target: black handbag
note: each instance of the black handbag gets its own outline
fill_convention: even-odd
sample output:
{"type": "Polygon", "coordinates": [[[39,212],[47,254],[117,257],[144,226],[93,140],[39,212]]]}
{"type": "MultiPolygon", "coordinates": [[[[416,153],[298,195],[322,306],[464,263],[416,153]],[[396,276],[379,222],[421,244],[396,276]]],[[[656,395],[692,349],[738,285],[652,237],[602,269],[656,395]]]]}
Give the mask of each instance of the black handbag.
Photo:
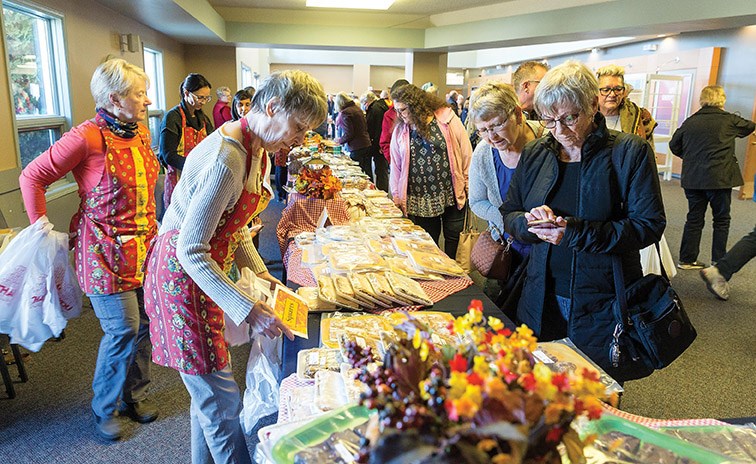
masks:
{"type": "MultiPolygon", "coordinates": [[[[652,274],[646,275],[625,289],[623,270],[620,257],[615,255],[612,259],[616,298],[612,303],[612,310],[616,324],[611,339],[608,354],[610,365],[606,372],[616,379],[621,381],[642,378],[651,374],[654,370],[666,367],[681,355],[694,341],[697,334],[684,309],[682,302],[670,284],[666,271],[662,268],[662,275],[652,274]]],[[[655,248],[660,255],[658,242],[655,248]]]]}

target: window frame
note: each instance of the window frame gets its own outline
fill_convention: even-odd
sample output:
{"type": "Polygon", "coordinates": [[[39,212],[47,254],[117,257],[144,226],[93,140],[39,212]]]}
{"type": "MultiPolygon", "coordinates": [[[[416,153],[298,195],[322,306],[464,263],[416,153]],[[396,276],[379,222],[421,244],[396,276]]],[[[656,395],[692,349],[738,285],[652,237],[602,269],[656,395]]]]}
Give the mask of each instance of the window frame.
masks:
{"type": "MultiPolygon", "coordinates": [[[[41,19],[46,23],[46,32],[50,47],[50,61],[44,64],[52,68],[47,71],[51,75],[55,114],[35,115],[18,115],[13,112],[16,141],[16,158],[19,169],[23,169],[19,133],[37,130],[46,130],[55,129],[59,130],[61,137],[71,128],[72,113],[70,98],[70,86],[66,56],[66,44],[64,32],[64,15],[52,9],[24,0],[5,0],[2,5],[3,9],[7,9],[41,19]]],[[[64,177],[49,186],[46,195],[48,201],[66,194],[76,189],[76,184],[72,174],[68,172],[64,177]]],[[[6,71],[8,82],[12,83],[11,70],[8,66],[6,71]]],[[[5,22],[3,17],[3,35],[5,35],[5,22]]]]}
{"type": "MultiPolygon", "coordinates": [[[[149,129],[150,118],[163,118],[166,110],[165,105],[165,84],[164,75],[163,52],[161,50],[143,45],[142,53],[145,73],[147,73],[146,67],[147,55],[149,54],[155,57],[155,72],[156,76],[150,76],[150,87],[155,89],[157,97],[148,110],[148,114],[146,123],[149,129]]],[[[159,150],[159,137],[152,137],[152,148],[156,155],[159,150]]]]}

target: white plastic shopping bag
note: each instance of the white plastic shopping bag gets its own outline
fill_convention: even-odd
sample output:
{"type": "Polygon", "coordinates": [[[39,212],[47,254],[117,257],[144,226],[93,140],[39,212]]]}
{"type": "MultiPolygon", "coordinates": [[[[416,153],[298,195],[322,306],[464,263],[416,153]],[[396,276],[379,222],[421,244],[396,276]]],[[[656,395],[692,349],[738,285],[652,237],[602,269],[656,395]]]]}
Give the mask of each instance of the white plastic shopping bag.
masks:
{"type": "MultiPolygon", "coordinates": [[[[237,346],[251,342],[249,322],[244,321],[238,326],[231,318],[224,314],[225,326],[224,337],[230,346],[237,346]]],[[[254,282],[256,278],[249,268],[241,268],[240,279],[236,282],[236,286],[243,292],[254,297],[254,282]]]]}
{"type": "Polygon", "coordinates": [[[46,217],[42,217],[32,225],[21,231],[6,248],[0,256],[0,332],[9,334],[12,343],[21,345],[33,351],[38,351],[46,339],[59,336],[69,318],[80,315],[82,303],[82,294],[72,268],[68,261],[68,234],[54,231],[46,217]]]}
{"type": "Polygon", "coordinates": [[[279,404],[279,389],[278,380],[280,373],[280,352],[282,340],[282,336],[272,339],[257,334],[252,344],[247,366],[246,381],[246,388],[243,400],[243,409],[240,416],[241,425],[247,435],[251,434],[260,419],[276,412],[279,404]]]}

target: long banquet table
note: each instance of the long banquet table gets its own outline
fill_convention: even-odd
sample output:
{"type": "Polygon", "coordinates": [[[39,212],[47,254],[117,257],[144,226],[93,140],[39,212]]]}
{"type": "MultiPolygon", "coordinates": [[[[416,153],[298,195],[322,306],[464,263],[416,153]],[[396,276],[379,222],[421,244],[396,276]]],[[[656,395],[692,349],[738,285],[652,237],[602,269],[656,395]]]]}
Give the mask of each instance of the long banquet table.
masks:
{"type": "MultiPolygon", "coordinates": [[[[456,317],[465,314],[472,299],[482,300],[484,316],[493,316],[502,320],[509,329],[514,329],[514,324],[485,294],[481,288],[474,284],[464,289],[446,297],[427,309],[434,311],[447,312],[456,317]]],[[[297,355],[300,350],[314,348],[320,346],[320,324],[322,313],[312,313],[308,314],[308,333],[309,337],[305,339],[298,337],[293,341],[284,338],[282,361],[282,374],[281,378],[285,378],[296,371],[297,355]]],[[[300,285],[287,280],[287,287],[295,289],[300,285]]]]}

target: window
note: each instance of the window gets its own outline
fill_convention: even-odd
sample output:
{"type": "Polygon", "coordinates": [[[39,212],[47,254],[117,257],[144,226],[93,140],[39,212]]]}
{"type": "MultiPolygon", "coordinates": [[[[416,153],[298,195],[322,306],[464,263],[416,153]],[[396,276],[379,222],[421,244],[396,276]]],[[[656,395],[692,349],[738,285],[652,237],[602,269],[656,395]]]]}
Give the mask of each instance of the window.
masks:
{"type": "Polygon", "coordinates": [[[255,85],[257,84],[253,80],[253,76],[251,68],[242,62],[241,65],[241,87],[244,88],[255,85]]]}
{"type": "Polygon", "coordinates": [[[148,116],[148,121],[149,129],[151,134],[153,150],[157,150],[159,143],[159,134],[161,123],[165,110],[165,95],[163,71],[162,52],[144,46],[144,70],[150,81],[150,86],[148,90],[148,96],[152,104],[149,109],[148,116]]]}
{"type": "Polygon", "coordinates": [[[62,19],[59,15],[27,4],[3,2],[3,18],[5,39],[9,65],[8,69],[17,128],[19,133],[20,162],[22,169],[58,139],[67,128],[69,108],[68,99],[67,80],[63,46],[62,19]]]}

